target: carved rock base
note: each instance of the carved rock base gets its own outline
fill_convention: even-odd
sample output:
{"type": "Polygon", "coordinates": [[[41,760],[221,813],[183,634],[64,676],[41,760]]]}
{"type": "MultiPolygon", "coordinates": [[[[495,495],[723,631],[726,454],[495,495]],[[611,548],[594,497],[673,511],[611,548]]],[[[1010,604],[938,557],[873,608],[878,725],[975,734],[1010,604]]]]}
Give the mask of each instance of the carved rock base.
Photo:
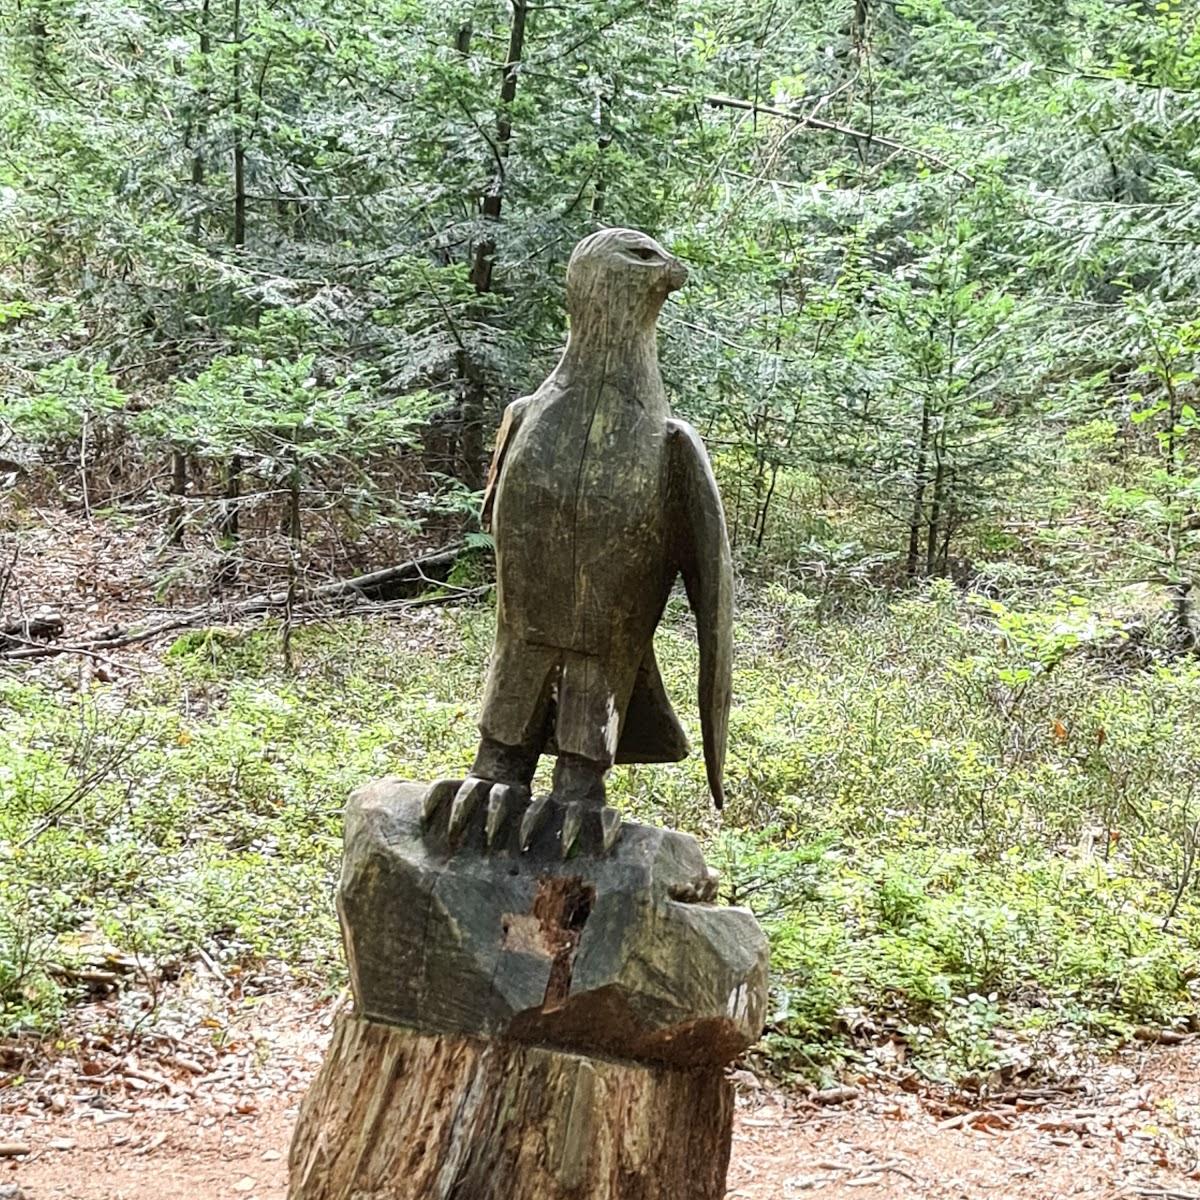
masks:
{"type": "Polygon", "coordinates": [[[589,1054],[690,1067],[729,1062],[759,1039],[767,1003],[768,945],[750,911],[706,902],[700,898],[711,883],[700,846],[688,835],[629,822],[610,856],[563,858],[550,838],[523,854],[516,842],[486,851],[482,812],[457,843],[448,838],[445,810],[429,829],[422,826],[423,785],[385,778],[357,790],[347,805],[344,860],[338,904],[356,1010],[366,1018],[423,1031],[515,1040],[589,1054]]]}
{"type": "Polygon", "coordinates": [[[732,1091],[719,1066],[685,1068],[596,1058],[509,1041],[421,1033],[346,1014],[339,1018],[324,1065],[303,1104],[291,1147],[289,1200],[719,1200],[725,1193],[733,1110],[732,1091]]]}

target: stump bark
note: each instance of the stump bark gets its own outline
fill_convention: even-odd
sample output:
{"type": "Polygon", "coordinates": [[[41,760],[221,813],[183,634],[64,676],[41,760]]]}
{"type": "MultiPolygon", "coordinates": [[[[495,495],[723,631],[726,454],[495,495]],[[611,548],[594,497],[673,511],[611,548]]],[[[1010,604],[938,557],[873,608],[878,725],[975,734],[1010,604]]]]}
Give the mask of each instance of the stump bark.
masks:
{"type": "Polygon", "coordinates": [[[423,786],[388,778],[359,789],[348,803],[339,908],[355,1011],[340,1018],[326,1060],[301,1109],[291,1148],[289,1200],[720,1200],[731,1142],[732,1098],[723,1067],[756,1041],[765,1020],[768,947],[751,913],[711,903],[712,879],[696,841],[683,834],[629,823],[610,856],[567,858],[540,842],[524,852],[512,839],[486,847],[478,822],[452,838],[445,815],[422,821],[423,786]]]}
{"type": "Polygon", "coordinates": [[[510,1041],[418,1032],[346,1014],[339,1018],[323,1068],[303,1104],[291,1148],[291,1200],[717,1200],[724,1195],[733,1107],[731,1089],[720,1066],[689,1068],[597,1058],[510,1041]]]}

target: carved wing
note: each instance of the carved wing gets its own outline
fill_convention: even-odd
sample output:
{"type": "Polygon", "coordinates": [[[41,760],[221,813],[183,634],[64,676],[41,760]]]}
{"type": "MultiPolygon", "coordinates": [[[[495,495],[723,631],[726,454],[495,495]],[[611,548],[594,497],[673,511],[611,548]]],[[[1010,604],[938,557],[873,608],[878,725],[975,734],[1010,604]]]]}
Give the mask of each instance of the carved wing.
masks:
{"type": "Polygon", "coordinates": [[[671,533],[676,561],[683,576],[689,601],[696,615],[700,654],[699,701],[707,779],[717,809],[724,804],[723,775],[732,687],[732,604],[733,582],[731,557],[721,500],[705,447],[696,431],[687,423],[673,419],[667,421],[670,448],[669,481],[672,512],[671,533]]]}
{"type": "Polygon", "coordinates": [[[511,438],[520,424],[520,419],[525,407],[525,399],[519,399],[508,405],[504,412],[497,436],[496,443],[486,480],[480,519],[482,530],[490,531],[493,506],[505,455],[511,438]]]}

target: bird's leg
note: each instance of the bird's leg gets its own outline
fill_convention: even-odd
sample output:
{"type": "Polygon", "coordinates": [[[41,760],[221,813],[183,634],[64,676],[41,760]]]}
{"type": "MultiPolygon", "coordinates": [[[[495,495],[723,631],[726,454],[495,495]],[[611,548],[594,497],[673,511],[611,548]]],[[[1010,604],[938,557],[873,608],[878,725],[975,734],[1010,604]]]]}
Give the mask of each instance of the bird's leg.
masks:
{"type": "Polygon", "coordinates": [[[558,756],[552,779],[552,795],[564,805],[578,804],[591,808],[603,807],[606,796],[604,777],[607,771],[607,765],[576,755],[564,753],[558,756]]]}
{"type": "Polygon", "coordinates": [[[597,814],[588,824],[598,826],[599,853],[607,853],[615,842],[620,830],[620,815],[617,810],[606,807],[604,778],[609,764],[562,752],[556,762],[550,795],[534,800],[526,810],[522,823],[520,838],[522,850],[528,850],[554,801],[562,808],[560,851],[563,858],[567,857],[575,846],[589,814],[597,814]]]}
{"type": "Polygon", "coordinates": [[[463,780],[443,779],[432,784],[426,793],[423,806],[423,822],[428,829],[443,804],[450,802],[447,830],[451,840],[461,834],[483,801],[487,801],[485,828],[489,847],[506,820],[526,804],[538,755],[536,750],[527,746],[512,746],[484,737],[481,741],[471,772],[463,780]]]}

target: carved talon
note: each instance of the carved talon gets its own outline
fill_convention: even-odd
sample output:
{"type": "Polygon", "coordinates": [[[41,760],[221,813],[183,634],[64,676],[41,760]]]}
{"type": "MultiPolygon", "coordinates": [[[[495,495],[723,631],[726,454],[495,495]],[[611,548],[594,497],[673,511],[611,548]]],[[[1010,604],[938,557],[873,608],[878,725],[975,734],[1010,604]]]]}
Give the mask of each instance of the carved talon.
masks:
{"type": "Polygon", "coordinates": [[[487,845],[489,850],[511,814],[528,799],[528,789],[516,784],[495,783],[489,792],[485,828],[487,845]]]}
{"type": "Polygon", "coordinates": [[[442,779],[433,783],[427,790],[423,798],[422,807],[422,826],[428,827],[442,805],[452,800],[462,785],[462,781],[451,779],[442,779]]]}
{"type": "Polygon", "coordinates": [[[448,836],[454,838],[464,830],[481,801],[491,788],[490,781],[473,776],[468,776],[458,790],[453,802],[448,824],[448,836]]]}
{"type": "Polygon", "coordinates": [[[544,796],[536,799],[529,805],[523,816],[520,831],[520,844],[522,852],[527,852],[533,840],[547,816],[550,802],[550,796],[544,796]]]}
{"type": "Polygon", "coordinates": [[[603,857],[611,853],[622,832],[622,817],[618,810],[606,806],[598,808],[588,801],[559,799],[553,791],[530,802],[530,789],[523,784],[499,782],[473,773],[462,780],[439,779],[426,790],[422,803],[422,827],[429,831],[439,813],[449,805],[445,834],[453,846],[460,844],[482,806],[485,810],[482,823],[487,851],[502,850],[508,845],[508,832],[519,817],[518,842],[522,853],[528,852],[551,820],[558,833],[558,851],[563,860],[575,852],[603,857]]]}
{"type": "Polygon", "coordinates": [[[586,802],[574,801],[561,802],[552,793],[534,801],[525,811],[521,825],[520,840],[522,852],[528,852],[548,820],[555,819],[558,825],[559,840],[558,851],[561,858],[566,859],[575,851],[600,857],[608,855],[619,838],[622,825],[622,815],[615,809],[605,807],[598,809],[586,802]]]}
{"type": "Polygon", "coordinates": [[[497,832],[503,824],[507,814],[509,790],[504,785],[496,784],[491,790],[489,794],[485,826],[486,844],[490,848],[495,840],[497,832]]]}
{"type": "Polygon", "coordinates": [[[449,804],[445,835],[453,842],[461,838],[471,824],[486,797],[486,813],[483,824],[488,849],[505,840],[504,830],[528,801],[529,789],[521,783],[504,783],[471,773],[464,779],[444,779],[436,781],[426,791],[422,800],[422,828],[428,832],[440,812],[449,804]]]}
{"type": "Polygon", "coordinates": [[[606,855],[610,853],[620,834],[622,823],[621,811],[607,806],[601,809],[600,818],[602,837],[602,853],[606,855]]]}
{"type": "Polygon", "coordinates": [[[570,854],[579,836],[582,827],[584,811],[582,803],[573,802],[566,805],[562,823],[560,842],[560,852],[561,858],[566,859],[570,854]]]}

